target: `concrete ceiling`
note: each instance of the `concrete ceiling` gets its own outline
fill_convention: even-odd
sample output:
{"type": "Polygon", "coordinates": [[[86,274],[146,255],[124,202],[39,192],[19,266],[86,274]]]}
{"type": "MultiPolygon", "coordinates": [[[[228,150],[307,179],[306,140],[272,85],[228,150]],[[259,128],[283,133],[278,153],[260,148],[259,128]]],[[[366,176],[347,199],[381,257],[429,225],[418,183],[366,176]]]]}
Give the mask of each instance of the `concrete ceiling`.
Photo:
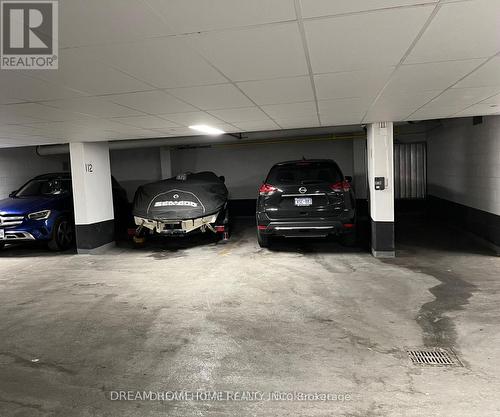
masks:
{"type": "Polygon", "coordinates": [[[59,70],[0,71],[0,142],[3,146],[192,135],[197,133],[186,127],[193,124],[206,124],[233,132],[355,124],[386,120],[397,121],[493,114],[500,112],[500,0],[439,1],[435,0],[135,0],[65,0],[59,2],[60,49],[59,70]]]}

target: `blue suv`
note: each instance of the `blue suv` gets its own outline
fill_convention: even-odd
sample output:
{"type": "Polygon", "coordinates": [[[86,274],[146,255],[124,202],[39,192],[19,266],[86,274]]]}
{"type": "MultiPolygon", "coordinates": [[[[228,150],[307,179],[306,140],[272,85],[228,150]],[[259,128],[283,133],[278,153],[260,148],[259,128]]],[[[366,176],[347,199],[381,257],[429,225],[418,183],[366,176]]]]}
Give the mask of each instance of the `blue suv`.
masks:
{"type": "MultiPolygon", "coordinates": [[[[38,241],[46,242],[50,250],[66,250],[74,244],[74,216],[71,177],[71,173],[56,173],[37,176],[26,183],[18,190],[11,193],[8,198],[0,200],[0,249],[7,243],[38,241]]],[[[120,203],[127,204],[126,191],[112,177],[113,191],[113,198],[115,205],[120,203]]]]}

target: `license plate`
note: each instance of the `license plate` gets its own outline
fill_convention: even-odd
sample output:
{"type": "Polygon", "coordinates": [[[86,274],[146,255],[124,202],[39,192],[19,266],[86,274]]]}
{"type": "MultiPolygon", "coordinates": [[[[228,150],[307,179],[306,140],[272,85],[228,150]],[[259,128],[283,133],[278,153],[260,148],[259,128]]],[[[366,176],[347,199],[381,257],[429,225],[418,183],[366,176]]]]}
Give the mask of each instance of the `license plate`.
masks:
{"type": "Polygon", "coordinates": [[[5,238],[5,233],[4,229],[0,229],[0,240],[6,239],[5,238]]]}
{"type": "Polygon", "coordinates": [[[295,206],[311,206],[312,204],[312,198],[295,198],[295,206]]]}

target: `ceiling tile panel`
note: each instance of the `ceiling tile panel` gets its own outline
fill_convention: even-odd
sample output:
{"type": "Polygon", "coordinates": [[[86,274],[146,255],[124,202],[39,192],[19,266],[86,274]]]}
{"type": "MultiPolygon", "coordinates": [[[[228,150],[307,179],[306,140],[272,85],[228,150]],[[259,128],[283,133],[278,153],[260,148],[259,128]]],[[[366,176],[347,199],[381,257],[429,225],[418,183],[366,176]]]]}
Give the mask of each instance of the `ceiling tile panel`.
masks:
{"type": "Polygon", "coordinates": [[[166,23],[170,31],[176,34],[208,31],[220,29],[263,24],[291,20],[295,20],[294,0],[219,0],[215,1],[197,0],[146,0],[154,10],[160,14],[166,23]]]}
{"type": "Polygon", "coordinates": [[[239,122],[233,124],[243,131],[253,131],[272,130],[276,130],[280,128],[276,123],[269,119],[266,119],[257,121],[239,122]]]}
{"type": "Polygon", "coordinates": [[[158,39],[150,39],[138,42],[82,48],[78,48],[78,53],[88,60],[97,60],[105,64],[119,69],[157,88],[170,88],[221,83],[228,81],[219,72],[212,67],[196,52],[191,49],[183,39],[175,38],[162,38],[158,39]]]}
{"type": "Polygon", "coordinates": [[[264,111],[273,119],[285,119],[300,118],[317,119],[317,115],[316,106],[314,102],[302,102],[298,103],[292,103],[271,105],[261,106],[264,111]]]}
{"type": "Polygon", "coordinates": [[[496,87],[475,87],[471,88],[449,89],[429,103],[429,105],[437,105],[448,106],[455,105],[459,106],[464,105],[464,106],[473,104],[486,99],[500,92],[500,88],[496,87]]]}
{"type": "MultiPolygon", "coordinates": [[[[178,128],[172,127],[174,128],[162,129],[150,129],[156,132],[163,133],[164,136],[198,136],[202,135],[200,132],[195,130],[184,127],[176,127],[178,128]]],[[[223,132],[230,133],[237,132],[240,130],[233,125],[220,122],[217,124],[212,124],[209,126],[225,131],[223,132]]],[[[210,136],[205,136],[209,142],[210,136]]]]}
{"type": "Polygon", "coordinates": [[[140,115],[141,113],[133,109],[116,104],[106,100],[105,98],[97,97],[84,97],[82,98],[44,102],[44,105],[74,112],[76,112],[103,118],[125,116],[129,116],[140,115]]]}
{"type": "Polygon", "coordinates": [[[341,125],[346,124],[352,124],[361,123],[362,119],[368,108],[371,100],[356,98],[351,98],[349,99],[325,100],[321,100],[318,102],[319,106],[320,117],[322,125],[333,125],[337,124],[341,125]]]}
{"type": "Polygon", "coordinates": [[[475,88],[463,88],[449,89],[410,116],[410,120],[432,118],[447,117],[464,110],[468,107],[496,94],[500,92],[498,88],[492,87],[477,87],[475,88]]]}
{"type": "Polygon", "coordinates": [[[255,80],[304,75],[308,72],[303,48],[297,24],[293,23],[283,24],[205,34],[191,37],[191,43],[214,65],[233,81],[255,80]]]}
{"type": "Polygon", "coordinates": [[[475,87],[490,86],[500,86],[500,56],[496,56],[464,79],[455,85],[454,87],[459,88],[475,87]]]}
{"type": "Polygon", "coordinates": [[[221,120],[205,112],[198,111],[196,112],[191,112],[171,114],[165,114],[159,115],[163,118],[173,122],[179,125],[187,127],[192,125],[203,124],[211,125],[221,123],[221,120]]]}
{"type": "Polygon", "coordinates": [[[304,117],[284,118],[279,118],[275,120],[283,129],[295,129],[299,128],[318,127],[320,126],[319,119],[315,116],[308,117],[304,117]]]}
{"type": "Polygon", "coordinates": [[[485,60],[481,59],[474,59],[472,60],[440,62],[412,65],[406,65],[400,66],[392,76],[387,88],[390,92],[398,90],[403,91],[415,91],[445,89],[452,85],[479,66],[485,60]]]}
{"type": "Polygon", "coordinates": [[[412,113],[441,93],[441,90],[431,90],[425,91],[385,90],[368,112],[363,122],[389,121],[391,120],[396,121],[403,120],[412,113]]]}
{"type": "Polygon", "coordinates": [[[435,118],[499,113],[500,99],[500,40],[500,1],[496,0],[256,0],[106,0],[60,1],[60,50],[58,71],[0,71],[0,145],[17,140],[25,144],[49,141],[125,139],[198,134],[187,127],[194,124],[207,124],[231,132],[353,124],[373,121],[435,118]],[[295,11],[296,4],[300,5],[313,75],[312,84],[295,11]],[[415,39],[426,23],[430,23],[420,39],[415,39]],[[411,45],[412,50],[402,63],[411,45]]]}
{"type": "Polygon", "coordinates": [[[203,110],[222,109],[245,107],[251,106],[253,103],[233,85],[229,84],[225,84],[223,85],[203,86],[187,88],[183,88],[168,90],[171,94],[203,110]]]}
{"type": "Polygon", "coordinates": [[[195,108],[162,91],[150,91],[148,92],[144,92],[106,96],[107,100],[126,106],[145,113],[154,114],[177,113],[197,110],[195,108]]]}
{"type": "MultiPolygon", "coordinates": [[[[38,79],[24,75],[17,71],[10,71],[2,70],[0,73],[0,100],[7,102],[36,101],[78,97],[85,95],[80,92],[38,79]]],[[[48,73],[53,71],[44,71],[48,73]]],[[[36,74],[40,73],[38,70],[36,74]]],[[[29,71],[33,74],[33,71],[29,71]]]]}
{"type": "Polygon", "coordinates": [[[282,78],[266,80],[241,82],[237,84],[239,88],[258,105],[286,103],[309,101],[314,99],[311,83],[309,76],[300,76],[302,77],[282,78]]]}
{"type": "Polygon", "coordinates": [[[346,98],[349,97],[375,97],[380,90],[385,84],[395,67],[387,67],[385,68],[377,68],[367,71],[360,71],[333,73],[323,74],[314,76],[318,99],[346,98]]]}
{"type": "Polygon", "coordinates": [[[128,125],[140,128],[151,129],[158,129],[173,128],[180,127],[179,125],[173,122],[155,116],[143,115],[145,116],[122,117],[114,118],[111,120],[128,125]]]}
{"type": "MultiPolygon", "coordinates": [[[[496,94],[492,96],[490,96],[481,102],[481,104],[485,104],[494,105],[500,106],[500,94],[496,94]]],[[[496,88],[496,90],[500,92],[500,89],[496,88]]]]}
{"type": "Polygon", "coordinates": [[[35,122],[41,120],[41,119],[34,117],[19,109],[10,105],[0,105],[0,135],[5,132],[9,124],[22,124],[35,122]]]}
{"type": "Polygon", "coordinates": [[[376,108],[370,111],[363,120],[363,123],[370,123],[386,121],[400,121],[404,120],[412,113],[416,110],[414,107],[408,108],[401,107],[396,109],[376,108]]]}
{"type": "Polygon", "coordinates": [[[223,120],[229,123],[238,122],[248,122],[261,120],[265,120],[267,117],[265,113],[257,107],[246,107],[248,108],[227,109],[210,111],[210,113],[218,118],[223,120]]]}
{"type": "Polygon", "coordinates": [[[160,17],[140,0],[90,0],[80,1],[64,1],[59,4],[59,38],[60,46],[67,47],[72,47],[86,45],[93,45],[141,39],[168,34],[169,30],[160,17]]]}
{"type": "Polygon", "coordinates": [[[307,21],[304,23],[309,47],[313,72],[320,73],[359,70],[368,70],[374,67],[394,66],[398,64],[431,13],[434,7],[428,6],[426,7],[393,9],[393,10],[307,21]]]}
{"type": "Polygon", "coordinates": [[[475,1],[451,2],[443,5],[407,59],[406,63],[413,63],[452,60],[459,60],[492,56],[500,50],[500,26],[499,22],[500,10],[500,0],[477,0],[475,1]]]}
{"type": "Polygon", "coordinates": [[[152,89],[149,85],[123,73],[100,63],[83,54],[79,48],[75,50],[63,50],[60,54],[60,68],[56,71],[41,71],[37,72],[33,75],[44,80],[82,92],[89,95],[98,95],[131,92],[152,89]]]}
{"type": "MultiPolygon", "coordinates": [[[[500,113],[500,104],[488,104],[483,102],[469,107],[464,110],[454,114],[453,116],[458,117],[463,117],[481,115],[492,115],[500,113]]],[[[500,102],[500,97],[498,101],[500,102]]]]}
{"type": "Polygon", "coordinates": [[[305,18],[351,13],[355,13],[372,10],[387,8],[410,6],[426,3],[437,3],[438,0],[427,0],[423,1],[413,0],[333,0],[301,0],[302,14],[305,18]]]}
{"type": "Polygon", "coordinates": [[[18,115],[22,117],[32,118],[36,120],[49,121],[60,121],[83,120],[88,120],[93,118],[85,115],[59,109],[36,103],[24,103],[22,104],[16,104],[5,106],[1,106],[6,109],[0,109],[0,114],[3,112],[18,115]]]}
{"type": "Polygon", "coordinates": [[[150,132],[156,137],[165,137],[186,136],[193,136],[198,134],[197,132],[191,129],[189,129],[185,127],[179,127],[179,128],[157,129],[151,129],[147,131],[150,132]]]}

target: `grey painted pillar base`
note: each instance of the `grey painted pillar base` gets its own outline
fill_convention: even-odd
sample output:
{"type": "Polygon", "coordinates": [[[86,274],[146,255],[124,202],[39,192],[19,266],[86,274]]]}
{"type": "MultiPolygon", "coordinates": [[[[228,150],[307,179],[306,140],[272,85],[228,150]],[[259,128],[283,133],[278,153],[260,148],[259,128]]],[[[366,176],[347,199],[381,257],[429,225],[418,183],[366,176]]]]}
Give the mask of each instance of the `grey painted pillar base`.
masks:
{"type": "Polygon", "coordinates": [[[109,243],[93,249],[85,249],[77,248],[77,252],[78,254],[91,255],[97,255],[102,254],[112,249],[116,246],[116,242],[111,242],[109,243]]]}
{"type": "Polygon", "coordinates": [[[105,221],[83,225],[76,225],[76,240],[77,252],[84,254],[101,253],[110,247],[114,246],[114,220],[109,220],[105,221]]]}
{"type": "Polygon", "coordinates": [[[381,258],[388,258],[395,257],[394,222],[389,221],[379,222],[371,220],[371,249],[373,256],[381,258]]]}
{"type": "Polygon", "coordinates": [[[371,251],[373,256],[377,258],[395,258],[395,251],[377,251],[372,248],[372,250],[371,251]]]}

